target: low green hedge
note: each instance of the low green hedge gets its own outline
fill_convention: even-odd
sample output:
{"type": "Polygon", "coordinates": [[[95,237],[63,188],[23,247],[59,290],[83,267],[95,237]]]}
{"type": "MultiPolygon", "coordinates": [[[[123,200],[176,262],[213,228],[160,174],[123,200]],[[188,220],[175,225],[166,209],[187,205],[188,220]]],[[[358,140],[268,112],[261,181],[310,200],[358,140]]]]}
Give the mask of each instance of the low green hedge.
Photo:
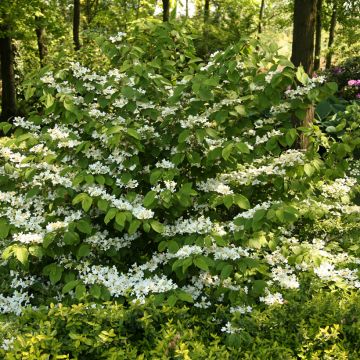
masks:
{"type": "Polygon", "coordinates": [[[210,359],[360,359],[360,296],[354,292],[332,292],[326,291],[322,290],[315,295],[298,294],[283,305],[270,306],[264,310],[254,310],[250,313],[242,314],[238,312],[230,314],[228,308],[219,306],[211,311],[188,307],[172,308],[167,306],[157,307],[152,304],[126,306],[112,303],[96,304],[81,304],[68,307],[60,305],[53,306],[49,309],[27,310],[19,317],[3,317],[0,332],[2,343],[0,357],[7,360],[14,359],[79,359],[210,359]],[[230,321],[232,331],[225,325],[230,321]]]}

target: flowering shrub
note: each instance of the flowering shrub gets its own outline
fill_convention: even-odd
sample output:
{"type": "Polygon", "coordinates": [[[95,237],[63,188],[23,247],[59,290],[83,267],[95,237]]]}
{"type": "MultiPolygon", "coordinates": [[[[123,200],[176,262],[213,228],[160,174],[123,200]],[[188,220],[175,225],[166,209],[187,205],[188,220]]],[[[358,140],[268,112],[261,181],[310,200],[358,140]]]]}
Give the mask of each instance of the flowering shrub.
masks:
{"type": "Polygon", "coordinates": [[[337,81],[339,88],[339,95],[347,100],[351,100],[358,99],[360,95],[357,95],[360,93],[359,86],[360,72],[360,68],[359,64],[360,57],[355,56],[349,58],[345,61],[341,63],[337,66],[330,69],[326,74],[331,81],[337,81]]]}
{"type": "Polygon", "coordinates": [[[23,306],[61,302],[118,300],[143,302],[154,293],[156,303],[166,302],[171,306],[183,301],[203,309],[221,303],[250,312],[253,305],[263,306],[286,303],[287,295],[310,286],[331,286],[359,289],[356,235],[359,230],[359,207],[356,202],[358,174],[349,175],[348,160],[354,148],[344,141],[332,142],[316,127],[309,129],[293,128],[294,118],[303,119],[309,106],[325,99],[336,91],[336,86],[321,77],[311,78],[275,53],[246,43],[240,43],[212,56],[206,64],[189,54],[174,60],[173,66],[165,66],[168,53],[159,53],[150,61],[144,52],[126,44],[125,34],[118,34],[105,45],[107,54],[112,45],[111,61],[113,68],[98,73],[76,62],[58,71],[45,70],[27,83],[25,96],[32,109],[26,118],[15,118],[13,125],[1,123],[2,130],[9,135],[0,139],[0,208],[3,292],[0,296],[0,311],[21,313],[23,306]],[[307,153],[293,148],[299,131],[306,131],[313,145],[307,153]],[[315,151],[320,144],[329,149],[322,159],[315,151]]]}

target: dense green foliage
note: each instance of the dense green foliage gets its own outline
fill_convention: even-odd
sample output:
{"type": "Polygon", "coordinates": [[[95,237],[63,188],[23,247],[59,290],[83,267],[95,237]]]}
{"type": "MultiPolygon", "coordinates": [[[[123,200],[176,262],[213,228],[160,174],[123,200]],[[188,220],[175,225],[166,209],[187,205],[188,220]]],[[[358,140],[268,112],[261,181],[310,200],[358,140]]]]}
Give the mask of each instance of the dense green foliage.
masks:
{"type": "Polygon", "coordinates": [[[1,327],[0,334],[5,345],[0,353],[4,359],[24,359],[33,360],[53,358],[62,359],[81,359],[88,356],[99,359],[276,359],[358,359],[360,355],[359,337],[360,333],[359,304],[359,295],[354,293],[321,291],[310,296],[306,294],[298,294],[286,304],[271,307],[263,311],[243,314],[235,313],[230,316],[226,308],[219,306],[213,314],[184,307],[173,308],[165,306],[159,308],[152,305],[134,305],[128,308],[110,303],[97,307],[81,304],[70,307],[62,306],[51,306],[50,309],[28,310],[18,319],[8,318],[1,327]],[[223,336],[225,324],[230,320],[240,328],[239,332],[223,336]],[[11,345],[13,350],[6,351],[11,345]]]}

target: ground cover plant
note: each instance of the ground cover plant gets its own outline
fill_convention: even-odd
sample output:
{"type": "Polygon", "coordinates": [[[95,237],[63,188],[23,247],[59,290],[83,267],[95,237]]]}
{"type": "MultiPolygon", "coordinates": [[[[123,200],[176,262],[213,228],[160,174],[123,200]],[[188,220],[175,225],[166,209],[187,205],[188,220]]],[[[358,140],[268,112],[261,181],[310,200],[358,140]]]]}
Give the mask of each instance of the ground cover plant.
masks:
{"type": "Polygon", "coordinates": [[[27,115],[2,124],[0,193],[1,249],[2,253],[0,310],[4,314],[22,315],[3,326],[3,353],[8,359],[77,358],[93,353],[96,358],[206,358],[208,345],[216,358],[247,351],[249,358],[334,358],[356,357],[359,348],[351,339],[356,337],[358,320],[349,313],[360,284],[358,276],[359,194],[358,131],[359,105],[355,102],[339,108],[335,113],[324,110],[338,87],[321,76],[311,77],[278,54],[276,48],[245,40],[211,56],[206,62],[197,57],[185,30],[154,22],[147,24],[150,30],[142,33],[141,48],[135,38],[122,33],[101,40],[103,67],[95,70],[78,62],[70,62],[59,68],[46,67],[23,84],[27,115]],[[295,128],[294,124],[304,119],[308,106],[317,106],[321,122],[310,128],[295,128]],[[297,149],[297,141],[302,132],[312,143],[307,151],[297,149]],[[300,338],[284,341],[284,335],[296,330],[301,332],[300,338]],[[299,310],[298,322],[286,320],[293,309],[299,310]],[[343,298],[343,318],[333,303],[343,298]],[[97,324],[91,337],[85,336],[85,327],[97,324]],[[308,328],[300,321],[307,317],[314,320],[308,328]],[[281,327],[270,336],[273,320],[281,327]],[[327,321],[318,319],[328,311],[333,311],[327,321]],[[144,330],[146,335],[142,346],[137,341],[144,330]],[[199,327],[208,329],[204,336],[198,335],[199,327]],[[324,306],[316,304],[320,298],[328,299],[324,306]],[[275,334],[283,340],[273,344],[275,334]],[[41,310],[24,310],[28,305],[41,310]],[[260,341],[264,346],[254,350],[260,341]],[[77,315],[88,313],[82,320],[77,315]]]}

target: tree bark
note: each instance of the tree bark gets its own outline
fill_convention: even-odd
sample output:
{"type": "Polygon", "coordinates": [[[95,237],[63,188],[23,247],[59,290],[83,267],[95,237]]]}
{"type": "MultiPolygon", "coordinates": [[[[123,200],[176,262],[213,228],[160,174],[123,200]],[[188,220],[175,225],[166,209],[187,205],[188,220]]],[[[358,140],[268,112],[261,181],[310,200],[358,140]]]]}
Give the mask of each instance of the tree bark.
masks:
{"type": "Polygon", "coordinates": [[[333,7],[330,25],[329,32],[328,48],[328,52],[326,58],[326,69],[329,69],[331,66],[333,52],[333,48],[332,48],[334,41],[335,35],[335,31],[337,20],[337,5],[336,0],[333,5],[333,7]]]}
{"type": "Polygon", "coordinates": [[[209,31],[209,27],[210,9],[210,0],[205,0],[204,9],[204,30],[203,34],[204,40],[204,46],[205,54],[207,57],[209,50],[208,43],[209,31]]]}
{"type": "MultiPolygon", "coordinates": [[[[294,19],[293,34],[292,53],[291,60],[296,67],[302,65],[306,73],[311,77],[313,73],[314,61],[314,41],[315,25],[317,4],[317,0],[295,0],[294,9],[294,19]]],[[[305,117],[302,123],[293,115],[293,122],[295,127],[301,126],[306,127],[310,127],[313,122],[314,116],[314,107],[310,106],[307,110],[305,117]]],[[[309,138],[302,133],[297,146],[302,149],[307,149],[309,144],[309,138]]]]}
{"type": "Polygon", "coordinates": [[[73,22],[73,37],[74,47],[76,51],[80,50],[81,46],[80,41],[80,34],[79,36],[80,30],[80,0],[74,0],[73,22]]]}
{"type": "Polygon", "coordinates": [[[205,0],[204,9],[204,23],[208,23],[209,19],[210,11],[210,0],[205,0]]]}
{"type": "Polygon", "coordinates": [[[15,80],[14,71],[14,57],[12,45],[12,41],[10,36],[6,35],[6,29],[2,28],[0,31],[1,32],[5,33],[5,34],[0,37],[0,57],[1,67],[2,89],[2,105],[1,119],[4,121],[8,121],[13,117],[17,115],[16,96],[15,80]]]}
{"type": "Polygon", "coordinates": [[[170,11],[170,5],[169,0],[162,0],[163,6],[163,22],[167,22],[169,21],[170,11]]]}
{"type": "Polygon", "coordinates": [[[37,38],[38,51],[40,63],[41,68],[44,64],[44,59],[47,54],[47,49],[45,43],[45,30],[43,26],[39,23],[40,21],[38,17],[35,17],[35,22],[39,24],[38,25],[35,30],[37,38]]]}
{"type": "Polygon", "coordinates": [[[320,68],[321,52],[321,42],[322,22],[322,6],[323,0],[318,0],[317,4],[316,25],[316,31],[315,48],[314,71],[318,70],[320,68]]]}
{"type": "Polygon", "coordinates": [[[314,38],[317,0],[295,0],[294,9],[293,39],[291,60],[294,64],[296,66],[302,65],[306,73],[311,76],[313,71],[314,38]]]}
{"type": "Polygon", "coordinates": [[[265,4],[265,0],[262,0],[261,3],[259,15],[258,33],[258,34],[262,33],[262,23],[264,14],[265,4]]]}
{"type": "Polygon", "coordinates": [[[185,8],[186,18],[190,17],[189,16],[189,0],[186,0],[185,8]]]}

